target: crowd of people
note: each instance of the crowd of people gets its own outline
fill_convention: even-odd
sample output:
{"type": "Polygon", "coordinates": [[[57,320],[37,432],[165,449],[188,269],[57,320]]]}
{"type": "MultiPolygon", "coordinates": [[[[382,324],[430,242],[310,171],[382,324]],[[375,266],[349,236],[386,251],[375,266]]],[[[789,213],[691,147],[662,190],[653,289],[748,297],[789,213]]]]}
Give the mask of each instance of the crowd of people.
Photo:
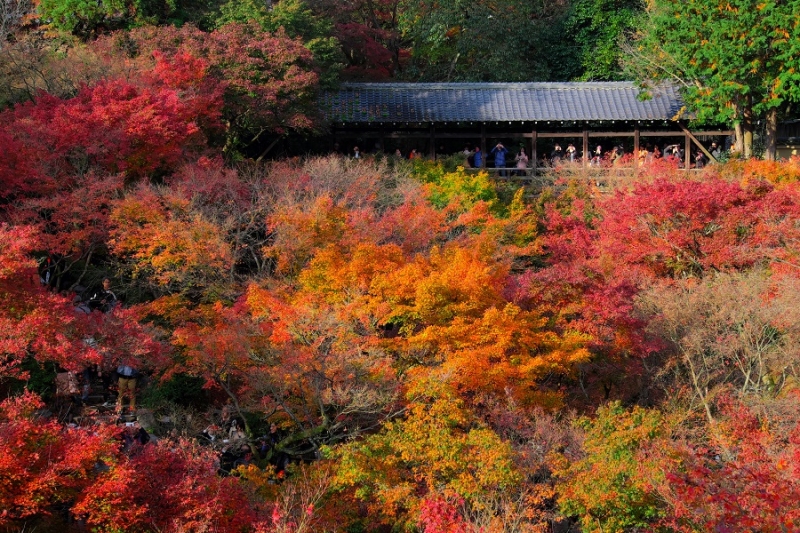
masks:
{"type": "MultiPolygon", "coordinates": [[[[590,166],[618,166],[635,162],[640,166],[649,163],[658,158],[671,158],[681,167],[701,169],[711,162],[719,160],[724,152],[715,140],[706,148],[690,153],[687,167],[685,149],[680,144],[667,144],[661,148],[648,144],[640,148],[638,153],[627,152],[623,144],[604,147],[598,144],[585,155],[590,166]]],[[[495,168],[499,176],[527,176],[533,162],[522,145],[515,154],[499,141],[486,155],[479,146],[466,145],[460,153],[464,158],[463,167],[468,168],[495,168]]],[[[564,150],[559,143],[555,143],[551,151],[547,153],[536,162],[539,167],[557,166],[562,164],[582,162],[585,156],[570,142],[564,150]]],[[[396,159],[418,159],[424,156],[414,147],[406,155],[400,148],[396,148],[393,154],[396,159]]],[[[354,146],[350,154],[351,159],[362,159],[363,155],[358,146],[354,146]]],[[[446,153],[443,146],[437,151],[437,155],[446,153]]],[[[335,154],[340,150],[337,143],[334,147],[335,154]]],[[[376,151],[382,151],[378,144],[376,151]]]]}

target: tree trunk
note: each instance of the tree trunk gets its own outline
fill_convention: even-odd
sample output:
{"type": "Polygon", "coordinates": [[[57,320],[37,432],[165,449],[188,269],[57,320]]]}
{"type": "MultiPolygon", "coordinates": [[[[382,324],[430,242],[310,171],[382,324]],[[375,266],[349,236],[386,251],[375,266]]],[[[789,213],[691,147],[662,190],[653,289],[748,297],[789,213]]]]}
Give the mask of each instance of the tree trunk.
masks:
{"type": "Polygon", "coordinates": [[[732,151],[738,154],[742,154],[744,149],[744,132],[741,121],[737,121],[734,125],[735,139],[732,151]]]}
{"type": "Polygon", "coordinates": [[[735,119],[734,126],[735,139],[732,151],[739,158],[744,151],[744,130],[741,109],[739,105],[735,101],[732,105],[735,119]]]}
{"type": "Polygon", "coordinates": [[[766,119],[765,160],[775,161],[776,157],[777,122],[777,109],[773,108],[768,111],[766,119]]]}
{"type": "Polygon", "coordinates": [[[752,127],[745,127],[744,135],[743,158],[748,159],[752,158],[753,138],[753,134],[752,127]]]}
{"type": "Polygon", "coordinates": [[[744,159],[750,159],[753,155],[753,115],[752,108],[750,104],[751,100],[749,96],[747,98],[746,106],[743,111],[743,118],[742,122],[743,134],[743,150],[742,155],[744,159]]]}

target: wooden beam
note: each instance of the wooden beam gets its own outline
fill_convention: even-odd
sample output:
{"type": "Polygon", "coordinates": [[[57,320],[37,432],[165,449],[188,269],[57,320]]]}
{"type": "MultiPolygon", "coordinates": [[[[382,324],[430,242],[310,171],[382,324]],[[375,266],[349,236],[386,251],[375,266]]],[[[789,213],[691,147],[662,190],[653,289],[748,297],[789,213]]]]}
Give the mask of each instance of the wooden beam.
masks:
{"type": "MultiPolygon", "coordinates": [[[[711,131],[697,131],[693,133],[696,136],[729,136],[735,133],[733,130],[713,130],[711,131]]],[[[683,128],[684,126],[681,124],[679,125],[683,128]]]]}
{"type": "Polygon", "coordinates": [[[531,133],[531,156],[530,156],[532,171],[532,176],[536,176],[537,160],[538,155],[537,152],[537,147],[538,133],[534,128],[531,133]]]}
{"type": "MultiPolygon", "coordinates": [[[[539,132],[538,135],[539,138],[580,138],[582,134],[579,130],[579,132],[539,132]]],[[[525,137],[529,137],[531,134],[524,134],[525,137]]]]}
{"type": "MultiPolygon", "coordinates": [[[[681,124],[681,127],[684,131],[687,137],[687,139],[691,139],[699,148],[704,154],[708,158],[709,162],[716,162],[717,160],[713,156],[702,144],[691,131],[687,128],[681,124]]],[[[687,149],[689,145],[687,142],[687,149]]]]}
{"type": "Polygon", "coordinates": [[[634,132],[634,156],[633,160],[634,168],[634,176],[638,175],[639,160],[640,144],[640,132],[638,124],[636,124],[634,132]]]}
{"type": "Polygon", "coordinates": [[[430,128],[430,141],[429,154],[431,159],[435,161],[436,157],[436,135],[435,130],[436,128],[434,123],[431,123],[430,128]]]}

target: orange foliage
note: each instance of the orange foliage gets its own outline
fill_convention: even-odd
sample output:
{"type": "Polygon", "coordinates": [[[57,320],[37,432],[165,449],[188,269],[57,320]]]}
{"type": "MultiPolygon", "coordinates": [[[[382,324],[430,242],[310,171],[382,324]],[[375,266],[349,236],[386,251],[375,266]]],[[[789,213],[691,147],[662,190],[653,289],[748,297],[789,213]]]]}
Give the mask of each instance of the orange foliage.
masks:
{"type": "Polygon", "coordinates": [[[198,279],[224,279],[232,265],[231,250],[219,228],[200,213],[192,211],[189,201],[180,196],[168,194],[160,194],[151,187],[141,186],[136,191],[116,204],[111,212],[111,220],[114,225],[109,243],[114,252],[131,260],[133,277],[145,277],[151,279],[154,285],[161,286],[173,291],[189,286],[198,279]]]}

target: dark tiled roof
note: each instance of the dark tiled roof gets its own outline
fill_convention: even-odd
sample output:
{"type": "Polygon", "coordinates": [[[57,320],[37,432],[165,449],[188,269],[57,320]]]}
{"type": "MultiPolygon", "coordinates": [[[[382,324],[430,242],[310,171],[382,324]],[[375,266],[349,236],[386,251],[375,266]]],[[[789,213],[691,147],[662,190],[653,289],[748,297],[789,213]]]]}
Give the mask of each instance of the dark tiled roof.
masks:
{"type": "Polygon", "coordinates": [[[675,86],[664,86],[651,90],[652,97],[646,100],[639,100],[639,88],[632,82],[571,82],[567,83],[355,83],[343,84],[340,90],[326,93],[322,98],[323,112],[329,120],[336,122],[371,122],[556,121],[642,120],[675,120],[683,111],[683,102],[675,86]]]}

